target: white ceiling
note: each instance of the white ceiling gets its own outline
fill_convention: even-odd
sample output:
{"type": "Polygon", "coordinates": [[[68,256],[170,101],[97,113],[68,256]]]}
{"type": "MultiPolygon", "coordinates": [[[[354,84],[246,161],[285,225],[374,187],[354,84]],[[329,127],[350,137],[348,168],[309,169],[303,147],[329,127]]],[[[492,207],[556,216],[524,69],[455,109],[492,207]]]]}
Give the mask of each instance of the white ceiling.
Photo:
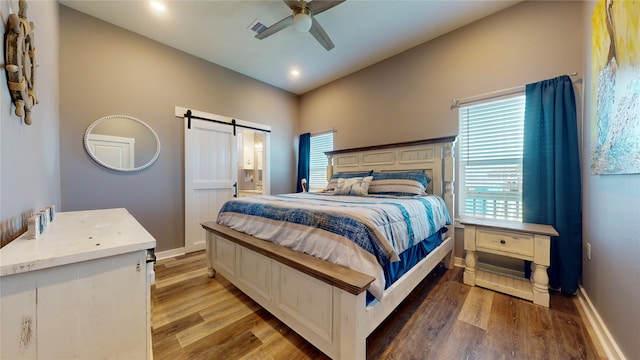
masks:
{"type": "Polygon", "coordinates": [[[249,26],[255,19],[269,26],[292,13],[284,2],[277,0],[190,1],[186,0],[164,0],[167,10],[163,13],[153,12],[148,1],[88,0],[59,0],[64,5],[261,81],[297,94],[301,94],[397,54],[446,33],[513,5],[522,0],[415,0],[411,1],[349,0],[316,16],[336,47],[328,52],[308,33],[298,33],[291,26],[263,40],[256,39],[249,26]],[[301,72],[297,78],[289,74],[294,67],[301,72]]]}

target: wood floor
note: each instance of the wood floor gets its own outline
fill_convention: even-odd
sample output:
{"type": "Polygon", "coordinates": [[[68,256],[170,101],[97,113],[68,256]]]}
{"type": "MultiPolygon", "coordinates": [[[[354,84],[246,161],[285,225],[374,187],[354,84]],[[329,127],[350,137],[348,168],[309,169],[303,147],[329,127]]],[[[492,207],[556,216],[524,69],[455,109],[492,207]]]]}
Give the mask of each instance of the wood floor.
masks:
{"type": "MultiPolygon", "coordinates": [[[[440,268],[424,280],[387,320],[367,338],[367,359],[605,359],[602,348],[593,341],[592,330],[584,324],[576,298],[552,293],[549,309],[510,296],[462,284],[462,268],[450,269],[440,268]]],[[[219,274],[213,280],[207,277],[204,252],[159,261],[156,265],[156,283],[152,288],[152,331],[154,360],[205,359],[328,359],[323,354],[239,291],[219,274]]]]}

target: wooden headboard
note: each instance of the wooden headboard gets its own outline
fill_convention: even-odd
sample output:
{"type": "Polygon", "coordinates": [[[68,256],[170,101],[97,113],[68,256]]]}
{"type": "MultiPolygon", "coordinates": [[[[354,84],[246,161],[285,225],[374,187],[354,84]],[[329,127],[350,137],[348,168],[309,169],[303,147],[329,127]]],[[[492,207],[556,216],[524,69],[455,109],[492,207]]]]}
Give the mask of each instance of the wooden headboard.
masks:
{"type": "MultiPolygon", "coordinates": [[[[456,137],[449,137],[364,147],[331,151],[326,153],[328,160],[327,175],[329,179],[335,173],[356,172],[373,170],[382,172],[389,171],[416,170],[424,170],[432,180],[427,191],[431,194],[439,195],[445,200],[452,222],[454,218],[454,206],[455,202],[454,189],[455,174],[454,149],[456,137]]],[[[453,224],[448,235],[453,236],[453,224]]]]}

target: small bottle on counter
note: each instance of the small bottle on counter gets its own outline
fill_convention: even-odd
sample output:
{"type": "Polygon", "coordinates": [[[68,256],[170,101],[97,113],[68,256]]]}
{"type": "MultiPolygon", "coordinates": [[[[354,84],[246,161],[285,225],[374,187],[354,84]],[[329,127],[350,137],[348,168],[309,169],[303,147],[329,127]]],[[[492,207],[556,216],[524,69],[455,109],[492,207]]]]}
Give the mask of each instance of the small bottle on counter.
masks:
{"type": "Polygon", "coordinates": [[[27,238],[30,239],[35,239],[42,233],[41,228],[40,221],[41,217],[38,213],[28,219],[28,227],[27,238]]]}
{"type": "Polygon", "coordinates": [[[49,211],[49,222],[50,222],[54,221],[55,217],[55,205],[51,205],[44,209],[48,209],[49,211]]]}

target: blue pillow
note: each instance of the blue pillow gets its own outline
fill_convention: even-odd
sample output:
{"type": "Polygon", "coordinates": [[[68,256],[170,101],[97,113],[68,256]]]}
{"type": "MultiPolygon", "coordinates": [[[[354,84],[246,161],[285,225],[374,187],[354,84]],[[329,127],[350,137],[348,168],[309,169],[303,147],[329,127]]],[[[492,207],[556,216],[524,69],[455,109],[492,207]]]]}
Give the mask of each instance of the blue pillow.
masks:
{"type": "Polygon", "coordinates": [[[431,180],[424,171],[420,170],[415,171],[405,171],[383,172],[374,172],[371,174],[373,177],[372,181],[379,180],[393,180],[397,179],[406,180],[412,180],[420,182],[425,188],[427,188],[431,180]]]}
{"type": "Polygon", "coordinates": [[[338,178],[347,178],[362,177],[371,176],[373,171],[369,170],[371,171],[360,172],[346,173],[337,173],[332,175],[331,179],[338,178]]]}
{"type": "Polygon", "coordinates": [[[408,196],[425,195],[430,180],[424,171],[402,171],[398,172],[374,172],[372,175],[372,180],[368,191],[371,194],[379,194],[399,196],[408,196]]]}

